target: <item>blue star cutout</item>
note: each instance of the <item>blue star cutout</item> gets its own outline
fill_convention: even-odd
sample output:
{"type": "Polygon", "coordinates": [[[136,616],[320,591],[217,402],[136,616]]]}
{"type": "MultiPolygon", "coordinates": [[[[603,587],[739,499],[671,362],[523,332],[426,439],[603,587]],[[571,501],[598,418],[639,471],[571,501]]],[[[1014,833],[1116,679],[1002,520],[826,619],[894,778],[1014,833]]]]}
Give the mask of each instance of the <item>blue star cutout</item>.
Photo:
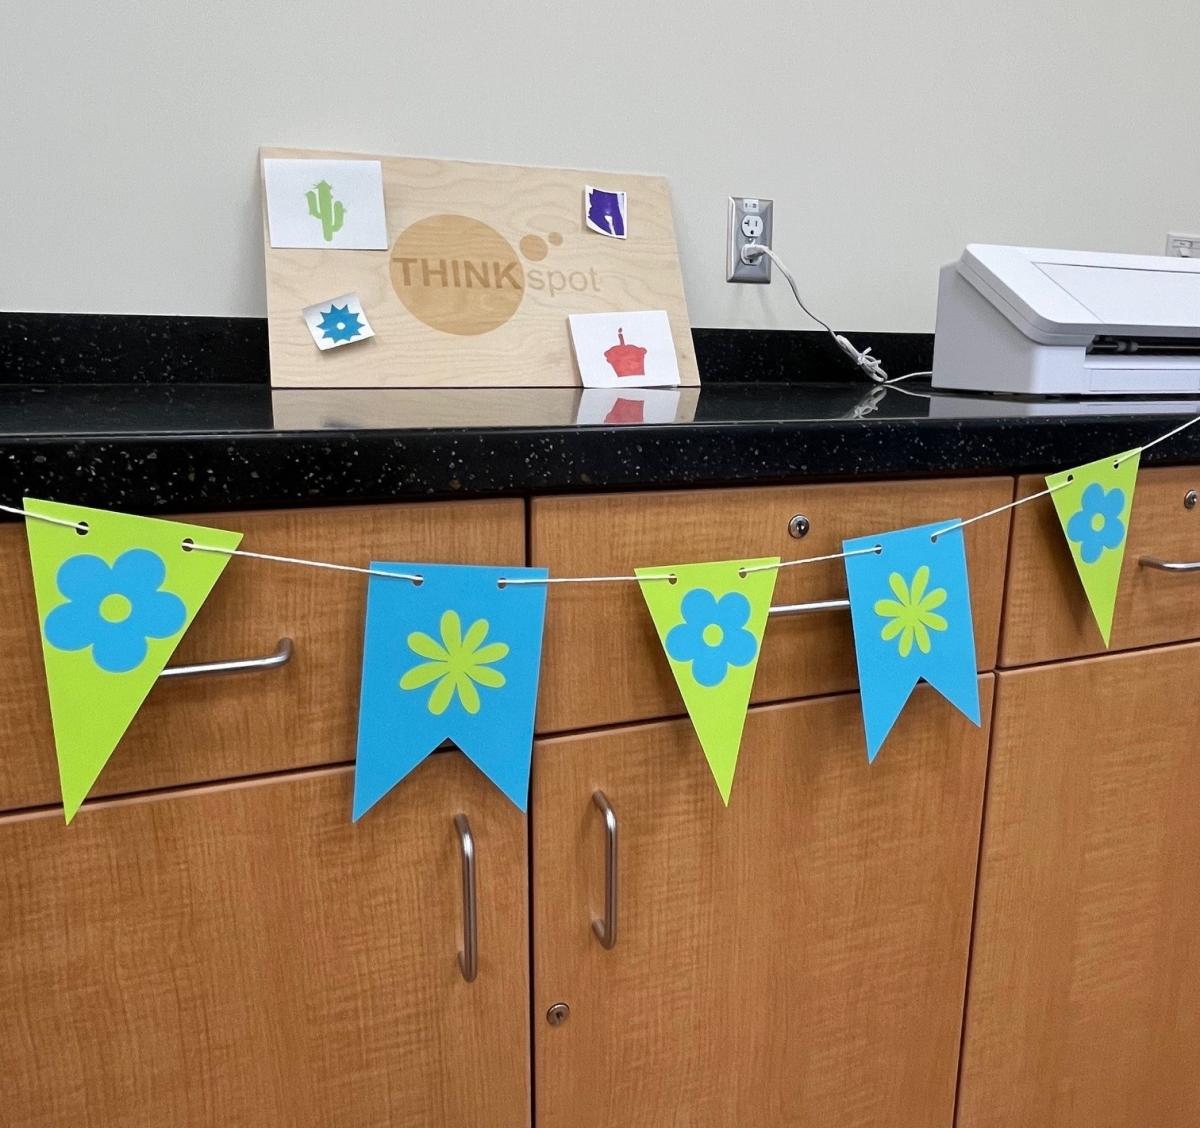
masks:
{"type": "Polygon", "coordinates": [[[335,303],[329,310],[322,313],[322,320],[318,325],[324,337],[336,342],[350,341],[362,331],[363,326],[357,313],[351,313],[348,306],[338,307],[335,303]]]}

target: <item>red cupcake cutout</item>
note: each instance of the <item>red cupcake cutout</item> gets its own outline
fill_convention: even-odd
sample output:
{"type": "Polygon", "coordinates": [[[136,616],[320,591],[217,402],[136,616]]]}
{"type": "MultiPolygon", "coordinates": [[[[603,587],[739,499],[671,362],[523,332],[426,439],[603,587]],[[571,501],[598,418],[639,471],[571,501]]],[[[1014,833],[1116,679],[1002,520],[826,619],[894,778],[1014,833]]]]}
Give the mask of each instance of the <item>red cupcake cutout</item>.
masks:
{"type": "Polygon", "coordinates": [[[623,328],[618,328],[619,344],[609,348],[604,354],[606,360],[614,370],[617,377],[645,376],[644,360],[648,350],[643,347],[626,344],[623,334],[623,328]]]}

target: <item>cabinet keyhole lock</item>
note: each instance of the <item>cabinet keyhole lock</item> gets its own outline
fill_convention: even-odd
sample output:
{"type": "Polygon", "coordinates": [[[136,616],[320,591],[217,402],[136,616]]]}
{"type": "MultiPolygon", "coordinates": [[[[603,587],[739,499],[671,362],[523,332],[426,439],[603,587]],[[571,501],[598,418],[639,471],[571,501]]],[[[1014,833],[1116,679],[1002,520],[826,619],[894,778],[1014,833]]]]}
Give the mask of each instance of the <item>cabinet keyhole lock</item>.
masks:
{"type": "Polygon", "coordinates": [[[561,1002],[551,1005],[546,1013],[546,1017],[549,1024],[553,1026],[559,1026],[566,1022],[570,1014],[570,1008],[568,1004],[561,1002]]]}
{"type": "Polygon", "coordinates": [[[788,530],[789,534],[792,538],[799,539],[807,535],[810,530],[811,526],[810,520],[804,514],[797,514],[791,518],[788,524],[788,530]]]}
{"type": "Polygon", "coordinates": [[[1200,497],[1195,489],[1186,492],[1183,503],[1185,508],[1190,510],[1195,508],[1200,497]]]}

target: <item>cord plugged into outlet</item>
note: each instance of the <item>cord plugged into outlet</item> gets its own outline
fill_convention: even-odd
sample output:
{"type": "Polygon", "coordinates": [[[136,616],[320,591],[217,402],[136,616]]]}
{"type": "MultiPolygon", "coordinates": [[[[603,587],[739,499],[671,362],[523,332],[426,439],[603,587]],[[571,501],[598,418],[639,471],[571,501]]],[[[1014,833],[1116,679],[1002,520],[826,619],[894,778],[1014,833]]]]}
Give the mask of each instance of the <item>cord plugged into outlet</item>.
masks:
{"type": "Polygon", "coordinates": [[[872,381],[881,385],[893,385],[917,376],[928,376],[932,373],[928,370],[916,371],[889,378],[880,359],[872,355],[870,347],[860,350],[845,336],[836,332],[824,321],[807,308],[801,296],[795,279],[791,272],[766,241],[747,240],[740,248],[738,253],[741,261],[749,268],[765,259],[775,264],[788,283],[794,297],[801,310],[827,332],[845,355],[872,381]]]}

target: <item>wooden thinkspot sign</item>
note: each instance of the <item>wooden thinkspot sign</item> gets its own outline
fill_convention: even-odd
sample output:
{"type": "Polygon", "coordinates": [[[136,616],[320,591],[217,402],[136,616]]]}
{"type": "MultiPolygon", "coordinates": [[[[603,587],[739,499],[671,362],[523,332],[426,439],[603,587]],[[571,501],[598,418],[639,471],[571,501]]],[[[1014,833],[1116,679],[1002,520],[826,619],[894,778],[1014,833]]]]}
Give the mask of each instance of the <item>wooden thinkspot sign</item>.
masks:
{"type": "Polygon", "coordinates": [[[263,149],[265,251],[272,384],[278,387],[558,386],[580,384],[567,323],[570,314],[663,310],[668,316],[682,384],[698,384],[667,183],[662,177],[288,149],[263,149]]]}

